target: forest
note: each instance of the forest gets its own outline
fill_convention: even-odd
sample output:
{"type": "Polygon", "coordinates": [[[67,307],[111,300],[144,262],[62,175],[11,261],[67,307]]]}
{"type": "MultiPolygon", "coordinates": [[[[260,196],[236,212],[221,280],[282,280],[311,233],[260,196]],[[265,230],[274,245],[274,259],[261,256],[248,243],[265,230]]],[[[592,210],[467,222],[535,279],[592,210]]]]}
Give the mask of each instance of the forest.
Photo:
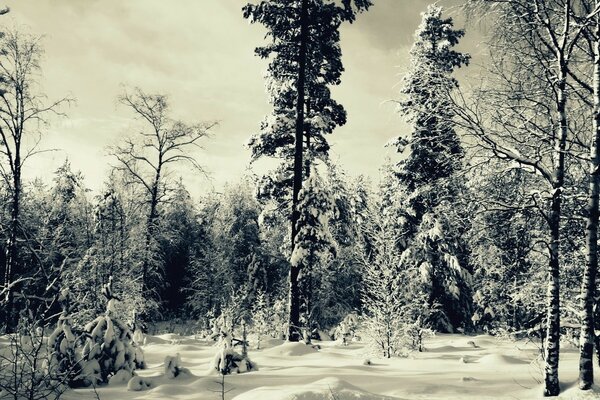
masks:
{"type": "MultiPolygon", "coordinates": [[[[259,0],[235,6],[240,24],[264,29],[265,37],[248,48],[266,71],[254,79],[264,83],[268,115],[255,115],[255,129],[245,133],[245,174],[217,189],[208,187],[195,197],[183,178],[211,176],[203,160],[204,149],[226,121],[181,117],[169,93],[123,84],[115,106],[127,115],[129,129],[103,150],[111,163],[97,191],[67,156],[50,179],[30,178],[32,161],[51,151],[41,141],[56,119],[68,120],[78,93],[52,99],[44,90],[45,39],[27,30],[2,24],[0,44],[0,399],[269,399],[366,399],[599,398],[600,388],[594,384],[594,366],[600,366],[600,295],[597,290],[600,183],[600,3],[596,0],[469,0],[441,2],[419,9],[405,72],[387,78],[397,95],[392,101],[398,126],[376,160],[364,161],[379,166],[379,176],[351,173],[332,155],[334,135],[354,116],[335,97],[345,81],[343,28],[362,19],[387,0],[259,0]]],[[[0,22],[8,20],[19,3],[0,10],[0,22]]],[[[409,7],[410,0],[393,0],[394,7],[409,7]]]]}

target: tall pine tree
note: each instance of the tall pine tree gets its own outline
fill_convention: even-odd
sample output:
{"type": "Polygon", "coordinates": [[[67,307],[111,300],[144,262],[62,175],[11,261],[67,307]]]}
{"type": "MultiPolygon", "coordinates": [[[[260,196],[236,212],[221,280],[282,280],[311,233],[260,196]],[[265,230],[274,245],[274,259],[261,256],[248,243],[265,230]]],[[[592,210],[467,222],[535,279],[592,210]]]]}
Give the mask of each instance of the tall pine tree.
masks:
{"type": "MultiPolygon", "coordinates": [[[[244,17],[253,22],[259,22],[267,28],[270,44],[256,48],[256,54],[265,59],[270,59],[266,84],[274,111],[261,123],[261,132],[250,139],[253,161],[264,156],[278,158],[281,162],[272,175],[264,180],[262,192],[273,198],[291,219],[291,249],[293,252],[297,231],[297,222],[301,212],[299,208],[299,196],[303,180],[310,170],[307,159],[327,160],[329,148],[325,135],[346,122],[346,113],[342,106],[332,99],[329,87],[339,84],[342,71],[339,27],[344,22],[353,22],[358,12],[368,9],[372,4],[371,0],[344,0],[340,3],[329,0],[265,0],[257,4],[249,4],[243,8],[244,17]],[[304,157],[310,151],[311,157],[304,157]]],[[[299,323],[300,319],[300,306],[298,280],[301,263],[290,268],[290,295],[289,340],[296,341],[300,339],[299,323]]]]}

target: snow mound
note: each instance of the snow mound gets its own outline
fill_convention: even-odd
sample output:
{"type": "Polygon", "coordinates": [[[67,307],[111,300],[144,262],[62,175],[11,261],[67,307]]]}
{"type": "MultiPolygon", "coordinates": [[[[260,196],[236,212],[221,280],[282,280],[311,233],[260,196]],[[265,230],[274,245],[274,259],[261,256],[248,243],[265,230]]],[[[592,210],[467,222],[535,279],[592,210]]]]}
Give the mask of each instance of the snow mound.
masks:
{"type": "Polygon", "coordinates": [[[328,377],[318,381],[303,385],[292,385],[269,387],[260,387],[237,396],[232,400],[254,400],[258,399],[265,400],[318,400],[334,398],[339,399],[382,400],[393,399],[391,397],[373,394],[362,390],[341,379],[332,377],[328,377]]]}
{"type": "Polygon", "coordinates": [[[135,376],[130,379],[128,383],[127,388],[129,391],[140,391],[147,390],[151,388],[155,385],[153,380],[151,378],[135,376]]]}
{"type": "Polygon", "coordinates": [[[519,359],[515,357],[499,354],[489,354],[481,357],[477,362],[481,364],[498,365],[510,365],[527,364],[527,362],[519,359]]]}
{"type": "Polygon", "coordinates": [[[130,372],[126,370],[119,370],[116,374],[109,378],[109,383],[108,381],[109,386],[115,386],[119,385],[126,384],[130,381],[133,376],[134,375],[130,372]]]}
{"type": "Polygon", "coordinates": [[[156,344],[166,344],[170,342],[171,341],[167,340],[164,338],[157,336],[146,335],[145,338],[145,345],[156,344]]]}
{"type": "MultiPolygon", "coordinates": [[[[583,391],[579,389],[577,385],[573,385],[573,386],[567,389],[560,394],[559,398],[567,400],[600,400],[600,386],[596,385],[593,385],[591,390],[583,391]]],[[[542,390],[540,386],[539,390],[540,394],[542,390]]]]}
{"type": "Polygon", "coordinates": [[[263,350],[281,345],[281,344],[285,343],[285,340],[268,337],[261,339],[261,349],[263,350]]]}
{"type": "Polygon", "coordinates": [[[286,342],[278,346],[265,350],[263,354],[275,356],[300,356],[308,354],[315,354],[318,350],[313,347],[302,342],[286,342]]]}

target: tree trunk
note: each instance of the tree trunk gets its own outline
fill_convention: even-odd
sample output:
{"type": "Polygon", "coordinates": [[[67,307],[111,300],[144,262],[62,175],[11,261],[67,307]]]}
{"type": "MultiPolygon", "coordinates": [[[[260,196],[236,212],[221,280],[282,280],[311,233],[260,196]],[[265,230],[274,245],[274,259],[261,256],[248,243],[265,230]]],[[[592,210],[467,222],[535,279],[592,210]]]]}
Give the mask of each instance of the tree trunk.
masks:
{"type": "Polygon", "coordinates": [[[559,270],[560,236],[560,225],[562,194],[564,180],[565,156],[567,133],[566,97],[565,93],[566,85],[566,64],[561,54],[558,61],[558,71],[559,77],[557,85],[557,110],[559,126],[555,142],[554,159],[554,177],[551,210],[549,216],[550,234],[550,257],[548,269],[547,318],[546,352],[545,357],[544,396],[557,396],[560,392],[558,372],[560,336],[560,293],[559,270]]]}
{"type": "Polygon", "coordinates": [[[16,271],[18,255],[17,240],[19,225],[21,190],[21,176],[20,163],[21,163],[19,151],[17,150],[14,163],[15,163],[13,175],[13,190],[11,202],[11,219],[6,250],[4,285],[7,289],[5,313],[6,317],[6,333],[12,333],[16,332],[18,321],[18,313],[14,301],[14,293],[16,288],[13,282],[16,276],[16,271]]]}
{"type": "Polygon", "coordinates": [[[586,262],[583,279],[581,301],[582,312],[580,346],[579,377],[579,388],[586,391],[591,388],[594,382],[593,373],[594,329],[594,312],[596,276],[598,264],[598,257],[597,253],[599,200],[600,184],[599,176],[600,160],[600,23],[596,23],[596,39],[594,47],[593,94],[594,99],[593,122],[593,133],[590,151],[589,193],[586,228],[586,262]]]}
{"type": "MultiPolygon", "coordinates": [[[[307,180],[310,176],[311,158],[310,150],[311,144],[311,134],[310,127],[306,126],[305,132],[306,140],[306,153],[307,155],[304,161],[305,163],[305,177],[307,180]]],[[[306,117],[311,118],[310,109],[310,99],[306,99],[306,117]]]]}
{"type": "MultiPolygon", "coordinates": [[[[300,15],[300,37],[298,62],[299,66],[297,84],[296,120],[295,129],[294,177],[293,182],[292,228],[291,241],[291,248],[293,253],[297,232],[297,223],[299,216],[298,204],[299,200],[299,193],[302,187],[303,163],[304,116],[305,82],[306,59],[308,32],[308,0],[302,0],[300,15]]],[[[299,271],[302,265],[290,266],[289,285],[289,327],[288,340],[296,342],[300,340],[302,336],[299,325],[300,309],[300,305],[298,279],[299,271]]]]}
{"type": "Polygon", "coordinates": [[[158,180],[154,185],[150,201],[150,207],[146,227],[145,250],[146,254],[144,259],[142,275],[142,295],[146,300],[150,297],[148,293],[148,272],[150,265],[152,241],[155,233],[155,227],[157,216],[158,190],[158,180]]]}

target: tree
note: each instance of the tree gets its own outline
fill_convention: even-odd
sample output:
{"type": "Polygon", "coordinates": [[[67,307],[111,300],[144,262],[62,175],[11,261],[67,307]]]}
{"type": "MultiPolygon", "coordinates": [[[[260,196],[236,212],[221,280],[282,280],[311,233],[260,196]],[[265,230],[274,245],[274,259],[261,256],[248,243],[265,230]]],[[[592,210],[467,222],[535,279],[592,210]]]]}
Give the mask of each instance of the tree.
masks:
{"type": "Polygon", "coordinates": [[[530,193],[540,189],[539,182],[527,172],[519,168],[504,170],[502,161],[491,161],[471,170],[469,176],[469,196],[471,203],[478,204],[471,221],[472,228],[469,233],[470,262],[473,267],[473,288],[477,288],[473,296],[474,304],[473,322],[477,328],[482,328],[489,331],[500,330],[518,331],[535,330],[540,326],[543,318],[544,296],[539,290],[539,286],[544,284],[545,276],[542,272],[545,261],[539,241],[543,236],[545,222],[535,207],[530,204],[530,193]]]}
{"type": "Polygon", "coordinates": [[[118,381],[132,379],[135,369],[145,369],[144,352],[138,347],[128,326],[116,316],[116,302],[120,299],[113,294],[112,276],[108,281],[102,288],[102,292],[107,301],[106,312],[85,325],[84,330],[86,334],[82,354],[83,383],[87,386],[102,383],[108,383],[113,376],[118,381]]]}
{"type": "Polygon", "coordinates": [[[327,190],[314,165],[310,175],[300,193],[299,209],[301,212],[297,222],[298,231],[295,245],[291,258],[292,269],[302,265],[298,279],[300,306],[300,321],[307,332],[306,338],[310,340],[311,333],[319,314],[323,312],[325,295],[332,290],[332,280],[331,273],[327,269],[330,265],[337,252],[337,247],[329,228],[329,221],[332,215],[334,204],[331,193],[327,190]]]}
{"type": "Polygon", "coordinates": [[[576,150],[578,143],[574,134],[571,139],[568,108],[576,98],[568,96],[572,87],[571,80],[575,80],[574,55],[579,49],[578,43],[587,24],[574,23],[573,14],[578,7],[573,1],[538,0],[534,2],[520,0],[508,2],[491,0],[470,0],[477,10],[495,15],[493,48],[498,51],[493,55],[492,71],[498,82],[498,87],[482,90],[476,95],[476,105],[467,106],[463,103],[457,110],[461,124],[478,139],[480,145],[496,157],[514,163],[539,175],[545,182],[546,190],[538,196],[532,196],[532,202],[537,203],[547,222],[548,230],[548,282],[544,382],[544,396],[557,396],[560,391],[558,374],[560,327],[560,256],[562,207],[564,196],[567,150],[576,150]]]}
{"type": "Polygon", "coordinates": [[[588,203],[586,209],[586,240],[585,247],[586,259],[581,290],[581,303],[582,315],[580,339],[579,386],[583,390],[589,390],[594,383],[593,368],[593,354],[596,337],[594,331],[596,323],[594,312],[594,308],[596,301],[596,278],[598,267],[598,224],[600,189],[600,49],[600,18],[598,14],[600,4],[596,1],[582,1],[584,13],[583,17],[579,16],[574,12],[573,18],[580,24],[588,29],[582,32],[588,43],[593,66],[591,86],[578,78],[571,70],[566,71],[593,97],[592,114],[592,132],[590,142],[588,203]]]}
{"type": "Polygon", "coordinates": [[[213,124],[190,124],[169,118],[169,102],[165,95],[157,94],[147,94],[136,88],[133,93],[126,93],[120,97],[121,103],[130,108],[147,126],[147,130],[142,130],[136,138],[131,137],[124,140],[124,144],[112,149],[112,154],[118,161],[117,168],[123,171],[129,177],[130,181],[141,188],[146,221],[143,229],[144,243],[140,275],[142,297],[149,301],[153,299],[151,280],[155,273],[155,269],[160,263],[160,256],[158,252],[158,232],[159,210],[167,192],[167,174],[173,165],[179,163],[187,163],[197,171],[204,172],[200,164],[189,152],[200,146],[199,141],[206,136],[213,124]]]}
{"type": "Polygon", "coordinates": [[[369,250],[365,249],[363,254],[363,284],[361,296],[364,315],[364,324],[368,338],[376,351],[382,353],[384,357],[390,358],[401,350],[401,341],[402,311],[405,300],[402,286],[406,283],[405,276],[400,268],[400,255],[396,248],[398,239],[393,225],[386,216],[373,210],[370,214],[369,224],[364,233],[369,236],[371,245],[369,250]]]}
{"type": "Polygon", "coordinates": [[[78,322],[87,321],[101,312],[105,307],[104,301],[100,296],[98,289],[107,283],[109,277],[113,276],[113,284],[124,292],[123,302],[129,307],[132,296],[128,296],[132,291],[123,290],[130,283],[133,272],[129,262],[133,259],[134,246],[132,242],[132,220],[138,219],[126,210],[126,195],[118,174],[113,169],[108,177],[100,194],[95,197],[93,207],[93,223],[92,241],[80,258],[75,268],[67,271],[63,279],[70,282],[71,293],[77,305],[77,312],[74,316],[78,322]]]}
{"type": "Polygon", "coordinates": [[[452,331],[460,325],[466,326],[470,321],[470,306],[469,271],[460,232],[466,229],[450,219],[460,222],[461,216],[454,210],[464,189],[464,183],[459,176],[464,151],[454,128],[454,117],[448,94],[459,86],[452,73],[455,69],[468,64],[469,56],[454,50],[465,31],[453,29],[452,18],[442,19],[442,7],[429,6],[415,35],[416,41],[411,50],[411,69],[404,79],[398,109],[412,126],[411,135],[403,135],[392,143],[405,157],[398,164],[395,171],[398,180],[406,196],[402,201],[403,220],[400,224],[405,244],[402,249],[402,263],[406,269],[416,266],[420,269],[430,309],[439,311],[432,312],[429,321],[437,330],[452,331]]]}
{"type": "MultiPolygon", "coordinates": [[[[324,160],[328,157],[329,146],[324,135],[332,132],[335,127],[346,123],[346,114],[342,106],[332,99],[329,86],[339,84],[342,71],[341,54],[339,43],[339,27],[344,21],[353,22],[357,13],[367,9],[372,5],[371,0],[342,0],[341,5],[329,0],[266,0],[256,5],[248,4],[243,9],[244,17],[265,26],[272,41],[268,45],[256,48],[256,54],[265,59],[272,57],[267,74],[267,88],[271,95],[270,101],[274,109],[272,114],[261,124],[261,133],[249,139],[253,160],[263,157],[274,157],[283,160],[274,174],[263,181],[264,191],[274,197],[291,221],[291,253],[294,249],[298,229],[297,223],[301,210],[298,209],[299,195],[306,172],[311,168],[307,164],[309,159],[324,160]],[[305,154],[311,152],[311,158],[304,158],[305,154]]],[[[300,307],[297,280],[301,265],[290,267],[289,285],[290,315],[289,340],[297,342],[300,338],[299,325],[300,307]]]]}
{"type": "Polygon", "coordinates": [[[191,255],[198,228],[196,218],[196,211],[191,197],[182,182],[178,182],[176,187],[165,205],[164,212],[161,222],[162,239],[160,243],[161,252],[164,256],[164,285],[158,290],[163,304],[163,309],[173,316],[182,316],[181,309],[184,303],[184,299],[181,293],[186,275],[190,273],[191,255]]]}
{"type": "MultiPolygon", "coordinates": [[[[91,207],[81,173],[72,171],[70,161],[66,160],[54,173],[54,184],[48,192],[43,193],[46,204],[46,209],[41,218],[33,224],[28,224],[26,220],[22,219],[21,227],[25,228],[30,242],[29,246],[34,252],[41,270],[45,271],[44,278],[29,284],[28,293],[44,297],[48,303],[57,296],[60,288],[60,282],[73,277],[79,263],[86,251],[92,244],[92,234],[93,228],[91,207]]],[[[31,207],[28,200],[29,194],[25,193],[22,210],[31,213],[31,207]]],[[[58,311],[56,303],[52,311],[58,311]]],[[[21,256],[22,261],[27,261],[21,256]]]]}
{"type": "MultiPolygon", "coordinates": [[[[52,102],[47,102],[44,95],[39,90],[37,79],[41,71],[40,60],[43,51],[39,38],[13,31],[5,33],[1,39],[0,46],[3,50],[0,60],[0,154],[3,159],[0,169],[0,174],[10,191],[9,214],[10,220],[6,227],[7,235],[7,243],[5,249],[5,264],[3,268],[3,285],[6,298],[4,309],[8,331],[14,331],[18,316],[15,309],[15,292],[21,290],[25,278],[19,261],[20,241],[24,237],[21,225],[21,211],[23,187],[22,177],[25,164],[33,156],[41,152],[38,146],[41,138],[40,125],[46,122],[48,114],[57,114],[60,106],[69,101],[65,98],[52,102]],[[34,143],[29,147],[27,143],[34,143]]],[[[8,11],[4,9],[0,14],[4,14],[8,11]]]]}

